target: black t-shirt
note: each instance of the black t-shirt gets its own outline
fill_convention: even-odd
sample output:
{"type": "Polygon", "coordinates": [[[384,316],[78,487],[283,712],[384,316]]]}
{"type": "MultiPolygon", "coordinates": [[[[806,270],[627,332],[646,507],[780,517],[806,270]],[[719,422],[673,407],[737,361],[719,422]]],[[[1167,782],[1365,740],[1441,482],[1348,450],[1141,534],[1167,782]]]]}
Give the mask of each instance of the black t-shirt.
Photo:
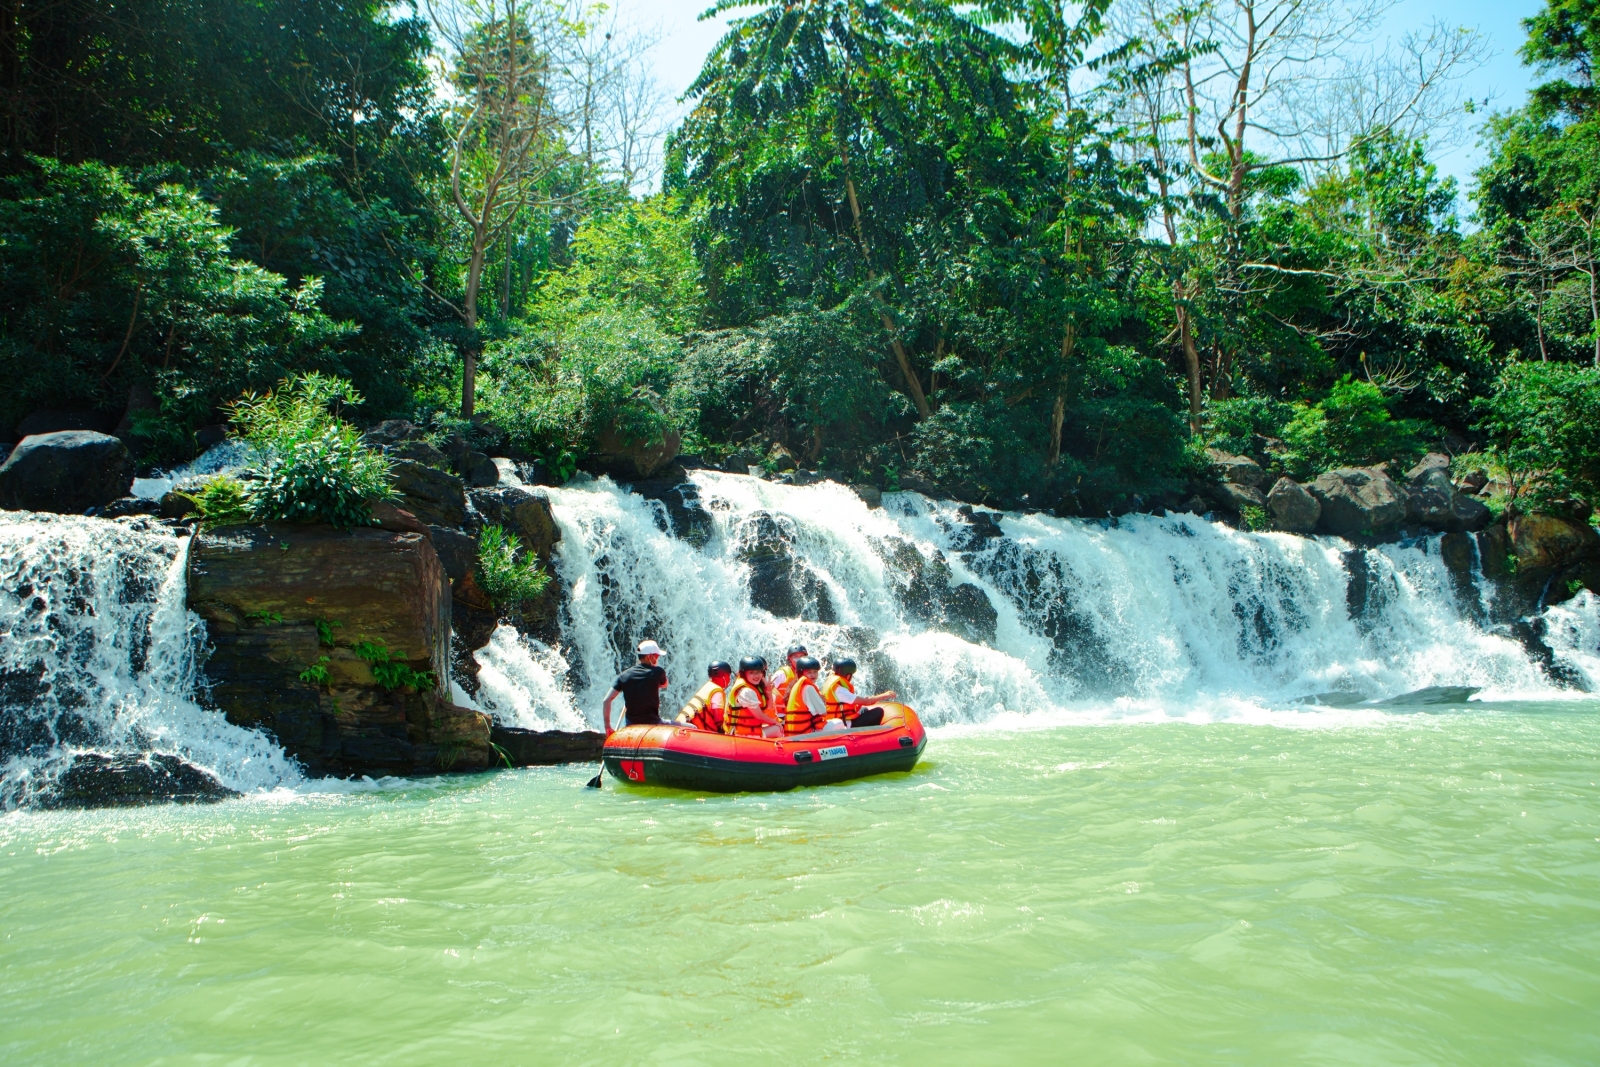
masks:
{"type": "Polygon", "coordinates": [[[667,680],[664,668],[639,663],[624,671],[616,680],[613,688],[623,694],[626,707],[625,720],[627,724],[653,724],[660,721],[660,693],[667,680]]]}

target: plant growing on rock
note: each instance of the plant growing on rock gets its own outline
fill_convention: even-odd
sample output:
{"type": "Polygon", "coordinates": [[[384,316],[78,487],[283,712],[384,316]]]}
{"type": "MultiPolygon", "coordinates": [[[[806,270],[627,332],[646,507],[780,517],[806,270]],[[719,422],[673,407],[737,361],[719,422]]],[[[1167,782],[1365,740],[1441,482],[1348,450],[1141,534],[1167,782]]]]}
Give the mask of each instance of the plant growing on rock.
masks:
{"type": "Polygon", "coordinates": [[[522,556],[520,538],[497,525],[487,525],[480,534],[477,577],[478,585],[498,608],[539,597],[551,581],[535,555],[522,556]]]}
{"type": "Polygon", "coordinates": [[[378,683],[388,690],[409,686],[421,691],[434,688],[436,680],[432,671],[418,671],[403,662],[394,660],[392,653],[383,642],[364,640],[353,645],[352,650],[357,656],[369,664],[378,683]]]}
{"type": "Polygon", "coordinates": [[[196,493],[190,494],[179,494],[192,503],[196,512],[205,524],[216,526],[244,523],[252,519],[253,513],[249,494],[244,485],[227,475],[217,475],[204,482],[196,493]]]}
{"type": "Polygon", "coordinates": [[[343,528],[372,524],[370,501],[393,497],[389,463],[381,453],[363,443],[358,431],[335,414],[339,404],[360,405],[362,398],[347,381],[313,372],[284,379],[275,390],[262,395],[247,394],[231,407],[232,424],[241,437],[262,452],[263,460],[253,469],[257,479],[248,489],[250,511],[255,519],[300,522],[325,522],[343,528]]]}

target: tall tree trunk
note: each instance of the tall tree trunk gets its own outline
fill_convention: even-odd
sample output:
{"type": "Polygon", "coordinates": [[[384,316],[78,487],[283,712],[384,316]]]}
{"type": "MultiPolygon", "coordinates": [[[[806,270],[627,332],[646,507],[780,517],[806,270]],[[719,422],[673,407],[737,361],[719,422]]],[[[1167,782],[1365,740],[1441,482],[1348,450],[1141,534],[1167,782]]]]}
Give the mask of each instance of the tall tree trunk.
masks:
{"type": "Polygon", "coordinates": [[[477,363],[480,347],[477,327],[478,323],[478,302],[486,252],[487,232],[481,232],[475,237],[468,265],[466,292],[463,307],[467,337],[463,353],[463,384],[461,414],[462,419],[471,419],[475,410],[475,385],[477,363]]]}
{"type": "Polygon", "coordinates": [[[1200,361],[1187,308],[1182,305],[1182,293],[1175,284],[1174,291],[1180,339],[1187,369],[1190,406],[1190,432],[1198,437],[1201,431],[1201,419],[1203,407],[1203,399],[1200,361]]]}

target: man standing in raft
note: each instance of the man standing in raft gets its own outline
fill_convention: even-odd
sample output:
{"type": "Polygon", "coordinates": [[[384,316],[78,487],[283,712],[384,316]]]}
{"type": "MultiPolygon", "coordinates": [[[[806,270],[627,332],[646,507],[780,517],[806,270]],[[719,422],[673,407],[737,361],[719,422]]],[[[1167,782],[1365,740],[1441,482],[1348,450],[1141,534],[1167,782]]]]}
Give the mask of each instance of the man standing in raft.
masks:
{"type": "Polygon", "coordinates": [[[611,710],[615,698],[620,694],[625,698],[625,725],[660,725],[660,693],[668,684],[666,672],[658,664],[664,653],[655,641],[647,639],[639,644],[637,650],[639,662],[619,675],[603,703],[603,719],[605,732],[608,736],[612,733],[611,710]]]}
{"type": "Polygon", "coordinates": [[[869,706],[882,701],[895,699],[896,693],[891,690],[867,697],[858,697],[853,690],[853,677],[857,669],[854,660],[840,657],[834,661],[831,673],[819,690],[828,716],[853,727],[864,727],[882,725],[883,709],[869,706]]]}
{"type": "Polygon", "coordinates": [[[778,717],[767,711],[765,696],[765,681],[766,661],[760,657],[746,657],[739,662],[739,672],[727,692],[722,732],[732,736],[755,737],[781,737],[784,731],[778,717]]]}
{"type": "Polygon", "coordinates": [[[726,688],[731,683],[732,668],[725,662],[717,661],[708,666],[708,682],[697,691],[680,711],[675,721],[713,732],[722,732],[726,702],[726,688]]]}

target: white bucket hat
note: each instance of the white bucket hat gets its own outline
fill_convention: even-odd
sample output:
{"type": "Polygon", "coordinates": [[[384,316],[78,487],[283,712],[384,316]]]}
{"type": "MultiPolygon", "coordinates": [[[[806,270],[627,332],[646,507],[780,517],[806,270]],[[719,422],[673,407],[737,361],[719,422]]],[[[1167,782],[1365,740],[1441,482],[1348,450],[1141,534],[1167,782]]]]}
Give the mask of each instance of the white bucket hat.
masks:
{"type": "Polygon", "coordinates": [[[641,656],[653,655],[660,656],[664,656],[664,650],[653,640],[648,639],[639,643],[637,650],[637,654],[641,656]]]}

